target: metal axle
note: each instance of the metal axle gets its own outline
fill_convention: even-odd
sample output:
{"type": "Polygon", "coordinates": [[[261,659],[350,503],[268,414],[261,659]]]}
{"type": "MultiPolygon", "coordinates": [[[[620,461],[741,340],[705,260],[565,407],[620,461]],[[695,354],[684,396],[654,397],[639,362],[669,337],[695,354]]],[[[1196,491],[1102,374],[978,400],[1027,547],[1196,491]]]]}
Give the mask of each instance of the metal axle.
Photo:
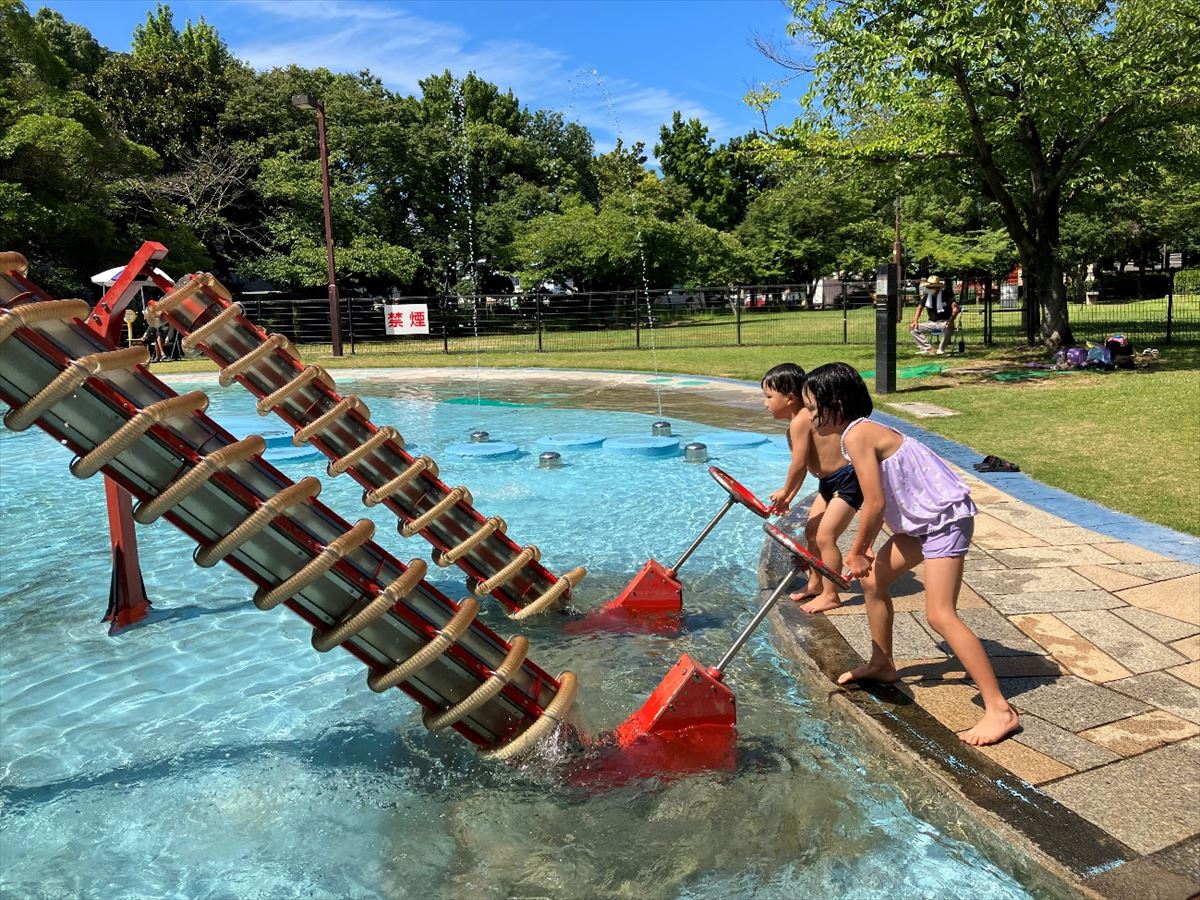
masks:
{"type": "Polygon", "coordinates": [[[733,644],[722,659],[712,671],[720,675],[753,633],[775,604],[779,598],[796,577],[804,571],[806,567],[798,562],[794,562],[790,573],[780,583],[733,644]]]}
{"type": "Polygon", "coordinates": [[[706,526],[679,559],[668,571],[672,576],[676,575],[683,564],[697,548],[734,504],[736,501],[731,495],[724,506],[706,526]]]}

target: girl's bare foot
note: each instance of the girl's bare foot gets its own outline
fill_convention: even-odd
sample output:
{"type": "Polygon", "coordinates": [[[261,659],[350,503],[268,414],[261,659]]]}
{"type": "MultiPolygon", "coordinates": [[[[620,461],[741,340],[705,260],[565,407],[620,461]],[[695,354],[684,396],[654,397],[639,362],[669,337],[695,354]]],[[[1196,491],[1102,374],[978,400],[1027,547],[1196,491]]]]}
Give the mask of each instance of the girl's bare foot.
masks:
{"type": "Polygon", "coordinates": [[[865,665],[856,668],[842,674],[837,680],[838,685],[844,685],[860,681],[873,681],[883,683],[893,683],[899,680],[899,675],[893,664],[887,661],[878,662],[872,661],[865,665]]]}
{"type": "Polygon", "coordinates": [[[819,581],[809,580],[801,591],[795,592],[790,594],[790,599],[797,602],[801,602],[813,599],[822,593],[822,585],[819,581]]]}
{"type": "Polygon", "coordinates": [[[842,604],[839,595],[835,593],[831,596],[822,594],[808,603],[804,604],[801,608],[805,613],[816,614],[839,608],[842,604]]]}
{"type": "Polygon", "coordinates": [[[1007,707],[1003,710],[995,711],[986,711],[980,721],[972,728],[962,732],[958,735],[963,742],[975,746],[983,746],[997,743],[1020,728],[1020,722],[1018,714],[1011,707],[1007,707]]]}

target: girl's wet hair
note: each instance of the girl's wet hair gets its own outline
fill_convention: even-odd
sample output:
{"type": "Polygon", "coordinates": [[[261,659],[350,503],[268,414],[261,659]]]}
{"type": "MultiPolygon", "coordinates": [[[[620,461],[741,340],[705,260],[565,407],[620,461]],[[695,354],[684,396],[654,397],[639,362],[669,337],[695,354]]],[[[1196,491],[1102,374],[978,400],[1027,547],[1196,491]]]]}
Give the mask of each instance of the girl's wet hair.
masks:
{"type": "Polygon", "coordinates": [[[777,365],[766,372],[761,381],[762,387],[783,395],[799,397],[805,384],[806,378],[805,369],[791,362],[777,365]]]}
{"type": "Polygon", "coordinates": [[[823,424],[828,421],[835,423],[842,423],[869,416],[873,410],[873,404],[867,388],[857,370],[845,363],[837,362],[819,366],[808,374],[803,387],[811,396],[816,409],[814,424],[823,424]]]}

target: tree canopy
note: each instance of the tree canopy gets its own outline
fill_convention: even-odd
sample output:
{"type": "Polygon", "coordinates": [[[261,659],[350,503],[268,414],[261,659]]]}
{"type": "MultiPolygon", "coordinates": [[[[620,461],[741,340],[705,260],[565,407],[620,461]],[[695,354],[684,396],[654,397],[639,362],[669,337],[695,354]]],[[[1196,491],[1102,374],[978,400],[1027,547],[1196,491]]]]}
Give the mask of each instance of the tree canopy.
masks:
{"type": "Polygon", "coordinates": [[[917,181],[967,179],[961,186],[988,201],[1012,242],[1044,311],[1042,337],[1049,342],[1071,341],[1063,284],[1062,214],[1134,172],[1147,179],[1184,130],[1200,121],[1200,19],[1192,6],[1167,0],[1124,0],[1109,4],[1071,0],[994,0],[982,5],[971,0],[794,0],[791,32],[811,54],[811,87],[805,99],[807,113],[781,136],[787,145],[816,153],[835,151],[846,157],[885,166],[903,163],[917,181]]]}
{"type": "MultiPolygon", "coordinates": [[[[292,65],[258,72],[234,57],[215,28],[203,20],[179,24],[168,5],[159,3],[133,31],[130,52],[113,52],[57,12],[0,0],[0,247],[27,252],[46,286],[66,296],[84,291],[90,274],[120,262],[145,238],[166,242],[176,265],[302,291],[325,281],[323,218],[315,116],[289,102],[295,93],[321,97],[326,113],[336,265],[343,290],[468,293],[557,279],[596,290],[760,282],[810,282],[835,272],[868,271],[889,252],[894,196],[901,191],[909,266],[921,271],[1006,273],[1018,261],[1041,293],[1047,339],[1069,338],[1063,273],[1078,287],[1085,264],[1105,259],[1153,259],[1161,244],[1200,247],[1199,27],[1185,7],[1162,0],[1128,0],[1100,7],[1064,0],[998,0],[994,3],[795,0],[793,33],[813,54],[800,64],[813,75],[804,116],[776,132],[715,139],[703,121],[676,113],[661,127],[652,160],[641,143],[598,152],[590,132],[558,111],[528,108],[511,90],[469,73],[430,73],[411,95],[390,91],[370,72],[343,74],[292,65]]],[[[746,98],[765,118],[783,90],[764,85],[746,98]]]]}

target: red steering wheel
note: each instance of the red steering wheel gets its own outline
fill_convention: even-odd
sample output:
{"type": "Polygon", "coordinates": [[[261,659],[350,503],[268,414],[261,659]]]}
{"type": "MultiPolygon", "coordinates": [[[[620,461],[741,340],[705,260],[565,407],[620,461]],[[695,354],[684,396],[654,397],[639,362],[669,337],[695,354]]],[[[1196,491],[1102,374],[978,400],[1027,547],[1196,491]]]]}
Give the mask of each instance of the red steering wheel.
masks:
{"type": "Polygon", "coordinates": [[[766,522],[763,526],[765,532],[793,556],[800,565],[813,569],[825,577],[829,578],[842,590],[848,590],[850,586],[850,580],[849,573],[842,575],[830,568],[819,558],[810,553],[807,548],[798,543],[796,536],[782,530],[772,523],[766,522]]]}
{"type": "Polygon", "coordinates": [[[735,500],[760,517],[766,519],[770,513],[770,508],[746,488],[722,470],[714,466],[710,466],[708,471],[721,487],[735,500]]]}

